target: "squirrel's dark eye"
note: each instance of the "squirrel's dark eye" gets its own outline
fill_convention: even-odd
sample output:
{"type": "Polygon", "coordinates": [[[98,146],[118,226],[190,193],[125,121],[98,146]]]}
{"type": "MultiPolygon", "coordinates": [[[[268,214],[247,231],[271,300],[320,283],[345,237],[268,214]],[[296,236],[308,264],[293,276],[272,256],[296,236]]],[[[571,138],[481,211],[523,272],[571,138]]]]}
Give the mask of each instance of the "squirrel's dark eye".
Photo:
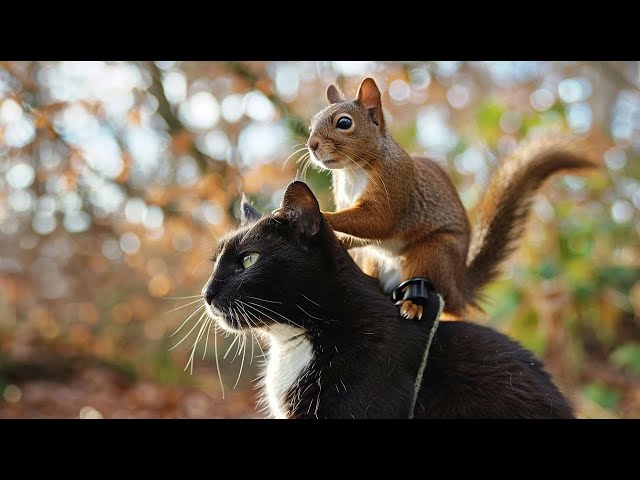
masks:
{"type": "Polygon", "coordinates": [[[340,129],[347,130],[351,127],[353,122],[352,121],[349,117],[344,116],[339,118],[336,124],[336,128],[340,129]]]}

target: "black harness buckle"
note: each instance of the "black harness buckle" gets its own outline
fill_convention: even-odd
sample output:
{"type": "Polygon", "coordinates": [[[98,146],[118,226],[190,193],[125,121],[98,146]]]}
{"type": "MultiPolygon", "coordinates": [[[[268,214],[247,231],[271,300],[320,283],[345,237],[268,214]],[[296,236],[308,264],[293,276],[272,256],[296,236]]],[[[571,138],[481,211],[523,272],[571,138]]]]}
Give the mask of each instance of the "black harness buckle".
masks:
{"type": "Polygon", "coordinates": [[[435,320],[439,310],[440,304],[438,296],[431,282],[424,278],[417,277],[406,280],[396,287],[392,294],[392,300],[395,302],[402,300],[409,300],[414,303],[423,307],[423,314],[422,319],[431,321],[435,320]]]}

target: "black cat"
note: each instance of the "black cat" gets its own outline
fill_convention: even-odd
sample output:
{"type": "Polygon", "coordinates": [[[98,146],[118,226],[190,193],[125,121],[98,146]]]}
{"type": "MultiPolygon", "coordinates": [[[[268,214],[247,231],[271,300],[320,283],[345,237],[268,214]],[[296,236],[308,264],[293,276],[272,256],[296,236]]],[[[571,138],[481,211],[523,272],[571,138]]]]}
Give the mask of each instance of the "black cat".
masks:
{"type": "MultiPolygon", "coordinates": [[[[432,323],[428,321],[409,322],[400,318],[397,307],[380,291],[376,281],[363,273],[343,248],[321,214],[316,198],[306,184],[296,181],[288,185],[280,210],[264,217],[243,201],[242,225],[221,241],[214,262],[213,272],[203,291],[209,313],[224,328],[237,332],[252,329],[265,335],[270,345],[263,388],[272,415],[279,418],[408,418],[418,369],[432,323]]],[[[432,344],[415,411],[415,418],[573,418],[572,408],[556,387],[538,359],[515,341],[487,327],[462,321],[440,323],[432,344]]]]}

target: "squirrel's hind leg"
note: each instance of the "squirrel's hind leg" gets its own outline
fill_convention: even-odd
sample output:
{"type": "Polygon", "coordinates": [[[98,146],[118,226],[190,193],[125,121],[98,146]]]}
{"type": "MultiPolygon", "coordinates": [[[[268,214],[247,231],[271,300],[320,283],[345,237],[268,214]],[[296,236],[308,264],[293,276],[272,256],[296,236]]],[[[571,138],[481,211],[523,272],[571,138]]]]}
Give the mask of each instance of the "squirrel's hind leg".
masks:
{"type": "MultiPolygon", "coordinates": [[[[466,249],[460,247],[460,239],[448,233],[432,235],[427,239],[412,244],[401,254],[402,281],[417,277],[425,278],[431,282],[436,290],[443,298],[446,312],[458,315],[463,312],[466,302],[463,292],[464,273],[465,269],[466,249]]],[[[401,307],[401,314],[406,318],[412,319],[419,316],[419,306],[405,300],[401,307]]]]}

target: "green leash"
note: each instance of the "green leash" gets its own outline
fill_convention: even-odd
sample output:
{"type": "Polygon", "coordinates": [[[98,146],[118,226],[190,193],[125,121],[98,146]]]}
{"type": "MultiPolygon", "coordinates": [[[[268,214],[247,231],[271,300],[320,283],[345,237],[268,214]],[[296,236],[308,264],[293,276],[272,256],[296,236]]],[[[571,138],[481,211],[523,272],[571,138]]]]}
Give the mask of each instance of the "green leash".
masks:
{"type": "Polygon", "coordinates": [[[439,306],[438,311],[431,329],[429,335],[418,372],[416,378],[413,396],[408,417],[410,419],[414,419],[414,412],[423,378],[424,372],[426,368],[431,344],[439,324],[440,317],[444,306],[444,302],[441,296],[437,294],[439,301],[439,306]]]}

